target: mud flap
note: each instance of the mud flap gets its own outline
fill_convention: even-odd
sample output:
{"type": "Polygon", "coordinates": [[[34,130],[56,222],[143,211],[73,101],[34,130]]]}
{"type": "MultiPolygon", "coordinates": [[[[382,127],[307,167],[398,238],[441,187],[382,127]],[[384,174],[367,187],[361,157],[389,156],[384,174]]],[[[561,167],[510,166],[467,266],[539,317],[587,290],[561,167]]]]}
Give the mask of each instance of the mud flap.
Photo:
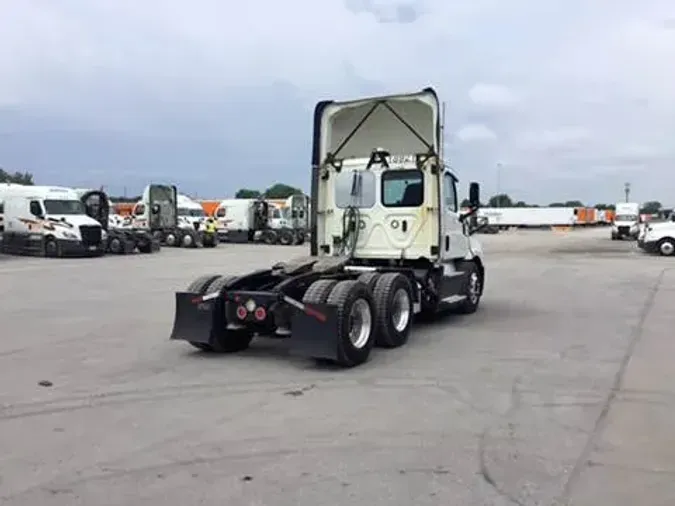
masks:
{"type": "Polygon", "coordinates": [[[209,344],[214,320],[214,312],[218,300],[211,300],[198,303],[194,301],[201,298],[201,294],[186,292],[177,292],[175,295],[175,312],[173,328],[170,338],[172,340],[182,340],[191,342],[209,344]]]}
{"type": "Polygon", "coordinates": [[[295,310],[291,320],[292,335],[289,340],[291,354],[306,357],[333,360],[338,360],[341,344],[340,336],[338,335],[337,306],[325,304],[305,304],[305,310],[295,310]]]}

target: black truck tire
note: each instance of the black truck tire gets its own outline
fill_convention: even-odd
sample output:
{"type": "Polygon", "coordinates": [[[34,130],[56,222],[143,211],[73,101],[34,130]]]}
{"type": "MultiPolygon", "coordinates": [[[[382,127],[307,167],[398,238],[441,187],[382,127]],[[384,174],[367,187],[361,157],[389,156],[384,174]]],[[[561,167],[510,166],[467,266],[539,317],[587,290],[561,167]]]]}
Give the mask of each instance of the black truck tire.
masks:
{"type": "Polygon", "coordinates": [[[123,251],[124,247],[122,242],[120,238],[118,237],[111,237],[108,243],[108,248],[111,253],[116,254],[121,254],[123,251]]]}
{"type": "MultiPolygon", "coordinates": [[[[212,328],[211,341],[207,348],[201,348],[205,350],[217,353],[233,353],[242,351],[248,348],[254,336],[253,332],[248,329],[228,329],[226,318],[222,315],[218,320],[218,324],[212,328]]],[[[237,276],[219,276],[210,283],[207,288],[205,293],[212,293],[219,292],[235,279],[237,276]]],[[[218,310],[221,311],[225,308],[221,303],[218,310]]]]}
{"type": "Polygon", "coordinates": [[[456,312],[463,314],[470,314],[475,313],[478,308],[483,291],[483,277],[478,267],[474,261],[464,262],[461,267],[467,274],[468,277],[463,295],[467,297],[456,306],[456,312]]]}
{"type": "Polygon", "coordinates": [[[285,228],[285,229],[280,230],[279,236],[279,243],[286,246],[295,244],[295,236],[293,230],[285,228]]]}
{"type": "Polygon", "coordinates": [[[412,327],[414,310],[413,309],[413,292],[409,279],[401,273],[384,273],[376,281],[373,291],[377,328],[376,346],[388,348],[395,348],[404,345],[407,341],[412,327]]]}
{"type": "Polygon", "coordinates": [[[367,272],[360,275],[357,279],[361,282],[367,285],[372,292],[375,287],[375,285],[381,274],[377,272],[367,272]]]}
{"type": "Polygon", "coordinates": [[[338,345],[337,364],[343,367],[354,367],[367,361],[375,341],[376,332],[374,304],[372,295],[366,285],[355,280],[345,280],[339,282],[335,285],[325,303],[337,306],[337,323],[338,345]],[[352,335],[356,330],[359,335],[352,335]]]}
{"type": "Polygon", "coordinates": [[[61,253],[60,248],[56,240],[52,237],[48,237],[45,242],[44,246],[45,256],[52,258],[60,257],[61,253]]]}
{"type": "Polygon", "coordinates": [[[675,255],[675,240],[671,238],[667,237],[659,241],[657,246],[657,250],[661,256],[671,256],[675,255]]]}
{"type": "Polygon", "coordinates": [[[297,230],[295,234],[295,244],[297,245],[301,245],[305,243],[306,239],[306,235],[304,231],[302,230],[297,230]]]}
{"type": "Polygon", "coordinates": [[[181,245],[182,238],[178,235],[177,231],[171,230],[164,235],[164,242],[167,246],[172,247],[176,247],[181,245]]]}
{"type": "Polygon", "coordinates": [[[329,279],[321,279],[311,284],[305,293],[302,300],[303,303],[312,304],[325,304],[332,290],[338,282],[337,280],[329,279]]]}
{"type": "Polygon", "coordinates": [[[276,231],[271,229],[267,229],[262,231],[262,242],[263,242],[268,245],[273,245],[277,243],[279,238],[278,239],[278,235],[276,231]]]}

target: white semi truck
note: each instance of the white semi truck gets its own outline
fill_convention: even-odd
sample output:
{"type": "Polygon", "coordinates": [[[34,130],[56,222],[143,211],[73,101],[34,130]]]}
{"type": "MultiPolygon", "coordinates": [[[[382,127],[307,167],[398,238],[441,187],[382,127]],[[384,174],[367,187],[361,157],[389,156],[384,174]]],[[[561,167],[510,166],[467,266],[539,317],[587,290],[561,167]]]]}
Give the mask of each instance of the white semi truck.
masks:
{"type": "Polygon", "coordinates": [[[84,205],[86,214],[100,223],[105,233],[105,244],[106,252],[114,254],[129,254],[137,251],[141,253],[152,253],[160,250],[160,243],[146,230],[136,229],[131,226],[131,222],[126,222],[123,217],[115,214],[114,207],[107,194],[103,190],[83,189],[79,188],[74,190],[84,205]]]}
{"type": "MultiPolygon", "coordinates": [[[[136,203],[132,211],[134,228],[149,230],[153,237],[166,246],[195,248],[204,246],[209,247],[214,247],[218,245],[218,234],[214,231],[207,231],[201,224],[202,217],[198,216],[196,220],[192,220],[190,207],[178,207],[187,204],[185,195],[180,200],[176,187],[172,185],[150,184],[144,190],[141,201],[136,203]],[[181,220],[179,214],[179,208],[184,214],[181,220]]],[[[201,205],[195,202],[196,206],[203,212],[201,205]]]]}
{"type": "Polygon", "coordinates": [[[304,234],[300,235],[293,227],[293,221],[286,216],[285,208],[263,199],[227,199],[220,202],[215,211],[215,216],[224,239],[232,243],[261,242],[268,244],[275,244],[290,245],[304,243],[304,234]]]}
{"type": "Polygon", "coordinates": [[[98,256],[104,254],[106,247],[106,234],[100,223],[86,214],[86,210],[77,193],[71,188],[52,186],[28,186],[12,184],[1,184],[0,189],[0,201],[2,205],[4,230],[1,251],[8,254],[56,257],[71,256],[98,256]]]}
{"type": "Polygon", "coordinates": [[[611,240],[619,240],[624,238],[637,239],[640,232],[640,205],[637,203],[622,202],[616,204],[616,208],[614,220],[611,229],[611,240]]]}
{"type": "Polygon", "coordinates": [[[433,88],[416,93],[363,99],[347,102],[322,101],[315,107],[311,178],[312,217],[310,256],[275,263],[267,269],[236,275],[209,274],[199,277],[175,295],[175,316],[171,339],[186,341],[202,351],[233,353],[247,348],[254,336],[289,337],[291,352],[314,358],[328,359],[346,368],[366,362],[374,346],[393,348],[405,345],[413,327],[413,314],[436,315],[439,308],[450,305],[463,314],[476,312],[484,289],[485,267],[481,246],[469,224],[480,203],[478,182],[469,184],[470,210],[461,213],[458,205],[457,178],[443,162],[440,105],[433,88]]]}

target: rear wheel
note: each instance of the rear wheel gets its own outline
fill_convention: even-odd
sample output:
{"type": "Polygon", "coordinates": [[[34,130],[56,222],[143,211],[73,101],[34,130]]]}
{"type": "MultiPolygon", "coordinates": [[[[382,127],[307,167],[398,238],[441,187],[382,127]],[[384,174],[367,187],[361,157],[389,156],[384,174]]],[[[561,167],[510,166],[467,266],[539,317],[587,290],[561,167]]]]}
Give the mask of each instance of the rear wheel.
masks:
{"type": "Polygon", "coordinates": [[[377,279],[373,292],[376,310],[377,326],[378,332],[376,342],[378,346],[393,348],[401,346],[407,342],[412,325],[413,317],[413,297],[411,284],[407,277],[398,273],[384,273],[377,279]]]}
{"type": "Polygon", "coordinates": [[[671,256],[675,255],[675,240],[670,238],[664,238],[659,241],[658,246],[658,250],[661,256],[671,256]]]}
{"type": "Polygon", "coordinates": [[[380,273],[376,272],[368,272],[361,274],[358,278],[358,280],[368,286],[372,293],[373,289],[374,290],[376,282],[381,277],[380,273]]]}
{"type": "Polygon", "coordinates": [[[306,237],[305,232],[301,230],[297,230],[295,236],[295,244],[297,245],[301,245],[305,243],[306,237]]]}
{"type": "Polygon", "coordinates": [[[196,239],[192,231],[189,231],[185,233],[184,234],[180,241],[181,246],[187,248],[192,247],[196,244],[196,239]]]}
{"type": "Polygon", "coordinates": [[[272,245],[276,244],[278,240],[278,234],[273,230],[267,229],[269,230],[264,230],[262,233],[262,240],[265,244],[272,245]]]}
{"type": "Polygon", "coordinates": [[[362,283],[355,280],[345,280],[337,283],[328,297],[326,303],[337,306],[338,357],[336,362],[343,367],[352,367],[363,363],[367,361],[375,341],[375,316],[373,298],[368,288],[362,283]]]}
{"type": "Polygon", "coordinates": [[[115,254],[119,254],[123,251],[123,246],[122,242],[119,237],[114,237],[110,239],[108,247],[111,253],[115,254]]]}
{"type": "Polygon", "coordinates": [[[179,245],[178,244],[179,238],[178,238],[176,233],[173,231],[168,231],[164,237],[164,241],[166,245],[171,247],[179,245]]]}
{"type": "Polygon", "coordinates": [[[279,243],[282,245],[290,245],[294,244],[295,240],[294,232],[290,229],[282,229],[279,234],[279,243]]]}

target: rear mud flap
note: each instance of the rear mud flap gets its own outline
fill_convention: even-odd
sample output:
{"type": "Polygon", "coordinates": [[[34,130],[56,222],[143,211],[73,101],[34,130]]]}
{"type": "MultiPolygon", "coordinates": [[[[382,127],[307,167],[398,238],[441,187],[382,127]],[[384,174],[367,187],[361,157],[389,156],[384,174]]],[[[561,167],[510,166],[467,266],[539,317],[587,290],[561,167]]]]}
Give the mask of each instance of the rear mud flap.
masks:
{"type": "Polygon", "coordinates": [[[175,294],[175,314],[173,328],[170,338],[172,340],[182,340],[191,342],[208,344],[210,340],[214,317],[214,312],[216,305],[216,301],[212,300],[199,303],[195,303],[195,299],[201,298],[200,294],[185,292],[179,292],[175,294]]]}
{"type": "Polygon", "coordinates": [[[305,304],[306,311],[296,310],[291,319],[292,336],[289,341],[291,354],[319,359],[338,360],[341,345],[337,325],[337,306],[322,304],[305,304]]]}

